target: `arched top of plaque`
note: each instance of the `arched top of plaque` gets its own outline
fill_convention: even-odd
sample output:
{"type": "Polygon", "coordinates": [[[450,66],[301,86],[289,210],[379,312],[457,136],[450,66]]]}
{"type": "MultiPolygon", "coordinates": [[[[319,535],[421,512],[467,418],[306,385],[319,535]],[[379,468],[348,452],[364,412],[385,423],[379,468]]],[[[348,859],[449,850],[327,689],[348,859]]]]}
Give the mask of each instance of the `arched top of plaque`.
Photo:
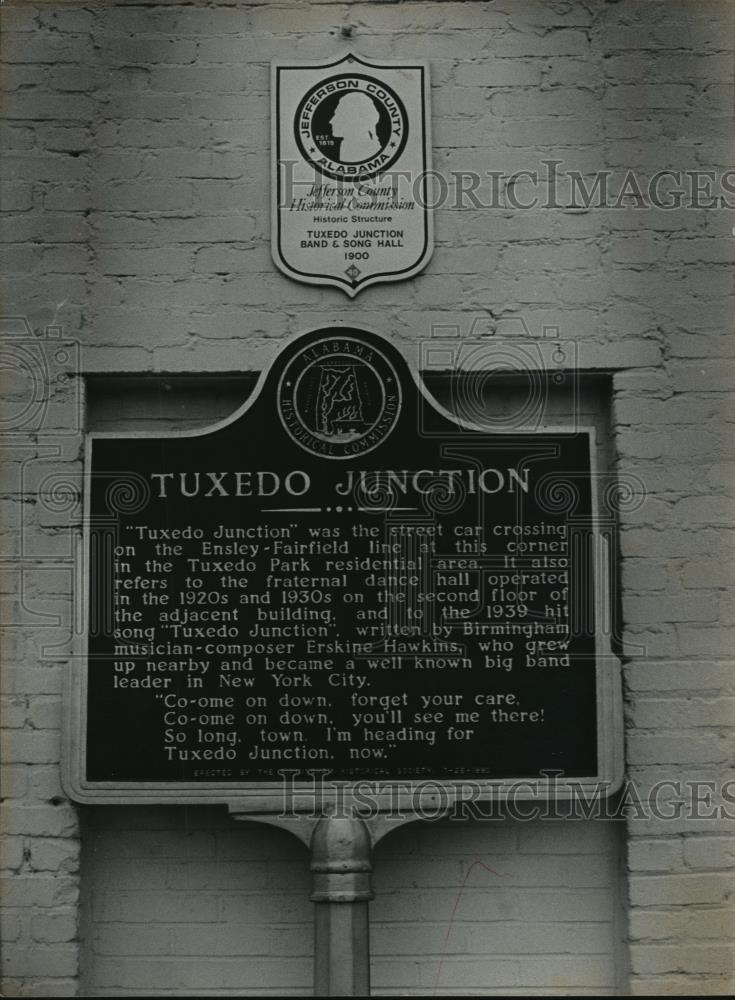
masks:
{"type": "MultiPolygon", "coordinates": [[[[454,441],[511,435],[514,439],[527,441],[543,439],[534,423],[492,418],[485,396],[493,373],[509,374],[507,349],[478,352],[474,346],[468,356],[443,369],[456,392],[450,392],[452,409],[447,409],[428,388],[417,366],[406,360],[414,345],[407,344],[400,351],[391,340],[374,331],[342,322],[286,337],[270,364],[261,371],[250,396],[226,418],[195,429],[176,431],[91,432],[88,439],[149,439],[206,438],[240,439],[240,457],[264,449],[271,458],[287,454],[289,462],[297,458],[346,461],[380,450],[372,459],[378,468],[384,466],[391,451],[417,455],[431,442],[431,448],[454,441]]],[[[552,426],[546,421],[542,431],[569,435],[569,428],[552,426]]],[[[584,426],[582,436],[594,438],[594,427],[584,426]]],[[[535,377],[528,393],[534,397],[539,393],[535,377]]],[[[528,365],[527,355],[519,352],[519,365],[528,365]]]]}
{"type": "Polygon", "coordinates": [[[419,272],[432,256],[433,240],[430,182],[431,154],[428,69],[425,62],[371,61],[350,51],[325,61],[303,62],[276,60],[272,63],[272,225],[271,244],[274,261],[285,274],[304,283],[335,286],[351,297],[372,284],[409,278],[419,272]]]}

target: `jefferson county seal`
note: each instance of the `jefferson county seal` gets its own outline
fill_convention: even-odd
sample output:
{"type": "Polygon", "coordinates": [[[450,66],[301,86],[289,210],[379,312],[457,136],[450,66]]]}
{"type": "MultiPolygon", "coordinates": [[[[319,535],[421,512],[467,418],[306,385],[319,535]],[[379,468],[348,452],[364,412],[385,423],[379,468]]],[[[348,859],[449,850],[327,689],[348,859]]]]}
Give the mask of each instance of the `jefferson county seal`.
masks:
{"type": "Polygon", "coordinates": [[[389,169],[402,153],[408,134],[408,120],[404,105],[392,88],[377,78],[357,73],[342,73],[317,84],[307,91],[296,112],[294,126],[296,139],[302,154],[319,172],[333,179],[365,180],[389,169]]]}
{"type": "Polygon", "coordinates": [[[278,410],[283,425],[294,441],[307,451],[320,457],[347,459],[372,451],[392,432],[400,413],[401,391],[396,372],[390,362],[381,352],[355,337],[327,337],[312,344],[293,357],[284,371],[278,386],[278,410]]]}

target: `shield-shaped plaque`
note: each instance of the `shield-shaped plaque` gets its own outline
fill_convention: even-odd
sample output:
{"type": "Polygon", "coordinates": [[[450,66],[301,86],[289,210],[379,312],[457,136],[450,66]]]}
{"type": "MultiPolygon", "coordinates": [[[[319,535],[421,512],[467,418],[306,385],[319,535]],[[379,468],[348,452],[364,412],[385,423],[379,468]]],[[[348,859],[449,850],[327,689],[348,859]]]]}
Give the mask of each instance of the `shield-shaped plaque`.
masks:
{"type": "Polygon", "coordinates": [[[350,53],[328,62],[274,61],[272,71],[272,251],[277,266],[287,275],[304,283],[336,286],[352,297],[368,285],[412,277],[427,264],[433,249],[430,179],[429,91],[427,66],[419,60],[410,63],[372,62],[350,53]]]}

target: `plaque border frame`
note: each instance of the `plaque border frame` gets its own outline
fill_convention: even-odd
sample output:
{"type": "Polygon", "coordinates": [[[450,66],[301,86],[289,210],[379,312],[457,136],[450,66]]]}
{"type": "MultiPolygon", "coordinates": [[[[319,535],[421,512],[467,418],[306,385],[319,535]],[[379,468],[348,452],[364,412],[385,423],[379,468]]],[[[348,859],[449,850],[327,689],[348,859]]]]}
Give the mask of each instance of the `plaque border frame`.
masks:
{"type": "MultiPolygon", "coordinates": [[[[174,431],[87,431],[84,450],[83,534],[76,547],[77,587],[81,587],[82,629],[73,636],[70,669],[64,677],[61,774],[63,789],[71,800],[84,804],[146,804],[227,805],[232,813],[284,815],[283,782],[172,782],[150,781],[124,782],[86,781],[86,731],[89,630],[90,506],[92,448],[95,440],[183,438],[207,436],[239,420],[256,402],[278,357],[302,336],[329,330],[361,331],[378,338],[401,353],[420,396],[443,417],[463,429],[502,437],[523,434],[516,430],[492,430],[467,422],[445,408],[428,389],[416,365],[393,342],[369,326],[341,321],[309,328],[284,338],[268,365],[262,369],[249,397],[228,416],[204,427],[174,431]]],[[[457,778],[334,779],[324,783],[319,802],[351,807],[351,785],[363,784],[382,789],[375,795],[378,815],[400,808],[407,811],[436,808],[439,798],[446,806],[462,801],[461,788],[470,784],[481,788],[481,795],[473,801],[506,801],[512,793],[513,801],[573,800],[581,794],[609,797],[620,789],[624,780],[623,723],[621,661],[611,649],[609,636],[599,629],[611,553],[601,556],[599,544],[593,544],[593,577],[595,584],[595,648],[598,775],[549,781],[534,777],[513,779],[457,778]],[[442,788],[441,796],[430,788],[442,788]],[[395,785],[404,790],[396,794],[395,785]]],[[[601,542],[596,426],[587,422],[574,428],[549,425],[536,435],[582,433],[588,435],[590,451],[592,538],[601,542]]],[[[309,791],[309,782],[297,782],[288,806],[292,814],[311,814],[314,809],[314,793],[309,791]]],[[[319,773],[320,768],[307,768],[303,773],[319,773]]]]}

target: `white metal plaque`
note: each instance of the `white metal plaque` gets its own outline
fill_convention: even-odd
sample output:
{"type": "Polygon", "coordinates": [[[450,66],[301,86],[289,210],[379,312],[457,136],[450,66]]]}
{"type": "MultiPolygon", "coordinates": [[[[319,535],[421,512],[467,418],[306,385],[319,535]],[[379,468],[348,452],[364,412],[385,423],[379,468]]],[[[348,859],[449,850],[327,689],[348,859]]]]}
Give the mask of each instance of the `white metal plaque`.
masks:
{"type": "Polygon", "coordinates": [[[427,264],[433,249],[430,180],[430,134],[428,70],[425,63],[371,62],[350,52],[329,62],[273,61],[272,72],[272,253],[277,266],[287,275],[304,283],[336,286],[352,297],[369,285],[412,277],[427,264]]]}

